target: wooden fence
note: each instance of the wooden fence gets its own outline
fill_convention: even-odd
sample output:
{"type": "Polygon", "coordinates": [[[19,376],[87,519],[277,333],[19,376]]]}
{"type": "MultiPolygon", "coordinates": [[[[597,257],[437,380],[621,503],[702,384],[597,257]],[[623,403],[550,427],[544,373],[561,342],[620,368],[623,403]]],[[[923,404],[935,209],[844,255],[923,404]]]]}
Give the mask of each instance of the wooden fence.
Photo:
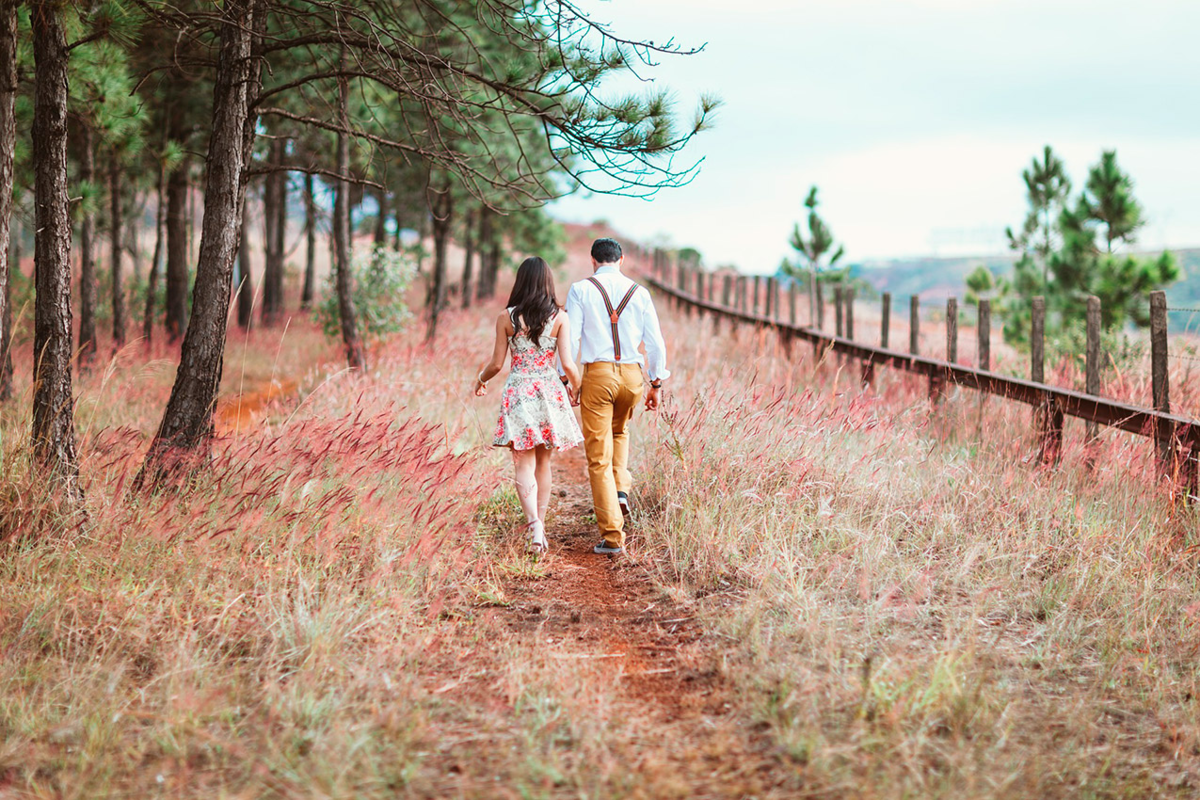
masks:
{"type": "Polygon", "coordinates": [[[1086,391],[1082,392],[1044,384],[1044,298],[1032,299],[1030,378],[1022,379],[990,371],[990,304],[986,299],[979,302],[977,363],[974,367],[957,363],[958,315],[956,298],[948,298],[946,310],[946,360],[919,355],[919,297],[910,299],[910,332],[907,352],[890,348],[889,331],[892,308],[890,293],[883,293],[880,344],[875,346],[854,341],[854,289],[835,288],[835,334],[823,332],[824,308],[820,282],[816,284],[815,310],[816,328],[797,324],[797,285],[789,281],[784,319],[781,282],[772,277],[706,273],[680,266],[665,251],[655,250],[646,281],[687,312],[711,315],[719,325],[720,319],[777,330],[788,350],[794,338],[810,342],[819,361],[832,353],[861,363],[863,382],[872,382],[876,366],[888,366],[927,377],[931,399],[940,398],[950,384],[1029,404],[1039,410],[1034,416],[1040,448],[1039,459],[1044,465],[1058,464],[1062,451],[1064,419],[1067,415],[1087,421],[1087,437],[1093,440],[1100,425],[1153,439],[1157,448],[1157,463],[1178,497],[1195,499],[1200,468],[1200,421],[1170,413],[1167,357],[1167,307],[1164,292],[1154,292],[1150,295],[1152,408],[1142,407],[1100,397],[1100,299],[1091,297],[1087,308],[1086,391]]]}

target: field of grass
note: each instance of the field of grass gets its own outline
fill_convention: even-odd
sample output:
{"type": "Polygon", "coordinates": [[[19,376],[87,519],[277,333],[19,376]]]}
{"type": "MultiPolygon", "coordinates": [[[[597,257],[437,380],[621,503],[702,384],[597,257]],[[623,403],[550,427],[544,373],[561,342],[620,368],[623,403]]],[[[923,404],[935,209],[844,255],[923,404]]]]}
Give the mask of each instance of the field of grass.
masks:
{"type": "MultiPolygon", "coordinates": [[[[228,412],[209,468],[181,491],[137,496],[128,488],[170,389],[172,353],[131,351],[80,381],[78,419],[89,520],[82,528],[66,519],[27,464],[28,392],[0,411],[0,535],[0,797],[1012,797],[1188,797],[1200,790],[1198,518],[1171,503],[1156,479],[1148,442],[1105,431],[1090,468],[1074,422],[1060,469],[1037,468],[1028,408],[958,391],[932,407],[921,382],[881,370],[875,388],[863,390],[854,365],[815,364],[800,344],[788,356],[773,336],[667,313],[661,302],[674,373],[664,410],[636,418],[636,525],[626,560],[531,559],[522,553],[506,459],[487,446],[495,400],[470,397],[472,375],[487,352],[495,309],[450,313],[436,345],[423,348],[420,329],[401,334],[373,351],[367,376],[342,372],[336,350],[307,319],[230,340],[222,409],[242,398],[250,413],[228,412]],[[654,692],[630,693],[609,664],[526,608],[548,576],[573,581],[594,564],[691,620],[687,642],[665,627],[661,642],[687,650],[688,676],[702,677],[713,723],[679,724],[654,692]]],[[[559,500],[552,515],[586,529],[587,517],[559,500]]],[[[557,479],[575,492],[582,476],[561,468],[557,479]]],[[[554,597],[571,623],[573,596],[554,597]]]]}

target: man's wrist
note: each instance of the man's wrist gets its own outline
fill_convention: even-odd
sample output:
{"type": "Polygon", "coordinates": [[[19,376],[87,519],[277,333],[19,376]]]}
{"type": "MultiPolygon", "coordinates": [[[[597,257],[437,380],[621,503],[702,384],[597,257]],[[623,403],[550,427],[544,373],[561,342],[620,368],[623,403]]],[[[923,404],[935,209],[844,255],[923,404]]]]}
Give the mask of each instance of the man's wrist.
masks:
{"type": "Polygon", "coordinates": [[[653,389],[660,389],[662,386],[662,379],[655,379],[650,382],[650,387],[653,389]]]}
{"type": "Polygon", "coordinates": [[[565,386],[569,383],[569,379],[567,376],[563,375],[564,376],[560,376],[561,383],[565,386]]]}

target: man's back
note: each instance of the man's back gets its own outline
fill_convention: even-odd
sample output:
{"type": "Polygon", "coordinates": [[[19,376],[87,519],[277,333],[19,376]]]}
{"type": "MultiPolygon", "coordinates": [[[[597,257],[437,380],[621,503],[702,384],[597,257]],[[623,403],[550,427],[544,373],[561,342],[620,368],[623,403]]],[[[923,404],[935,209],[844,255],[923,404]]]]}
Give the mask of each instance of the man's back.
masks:
{"type": "Polygon", "coordinates": [[[595,270],[593,277],[574,283],[568,293],[566,310],[571,321],[571,346],[583,364],[601,362],[645,364],[652,380],[668,377],[665,367],[665,350],[658,318],[650,293],[621,272],[615,265],[602,265],[595,270]],[[616,325],[617,342],[614,338],[612,316],[618,313],[616,325]],[[643,343],[646,349],[646,359],[638,349],[643,343]],[[620,347],[619,359],[616,351],[620,347]]]}

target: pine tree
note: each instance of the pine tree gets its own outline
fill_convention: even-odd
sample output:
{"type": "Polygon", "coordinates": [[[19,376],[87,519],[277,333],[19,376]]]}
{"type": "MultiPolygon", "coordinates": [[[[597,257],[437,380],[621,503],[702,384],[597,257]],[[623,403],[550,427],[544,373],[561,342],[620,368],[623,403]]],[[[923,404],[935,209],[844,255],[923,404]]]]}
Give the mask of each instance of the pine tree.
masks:
{"type": "Polygon", "coordinates": [[[1130,322],[1144,327],[1149,321],[1144,305],[1145,295],[1178,279],[1180,272],[1174,256],[1168,251],[1150,259],[1120,252],[1136,240],[1136,233],[1144,223],[1142,208],[1134,197],[1132,180],[1118,165],[1115,151],[1104,151],[1099,162],[1091,167],[1083,190],[1072,204],[1068,193],[1071,184],[1060,162],[1047,146],[1040,161],[1024,173],[1029,209],[1021,236],[1008,235],[1014,247],[1022,251],[1015,267],[1010,291],[1002,296],[1005,339],[1018,344],[1026,341],[1030,324],[1029,298],[1040,295],[1047,299],[1047,332],[1060,332],[1080,323],[1086,313],[1087,297],[1100,297],[1103,327],[1110,331],[1130,322]]]}
{"type": "Polygon", "coordinates": [[[807,262],[807,267],[800,267],[789,262],[785,262],[783,269],[790,277],[797,278],[807,277],[809,285],[810,320],[816,320],[823,315],[823,310],[817,306],[818,293],[816,284],[823,269],[835,267],[844,255],[844,248],[840,244],[826,263],[822,263],[824,256],[833,248],[834,240],[831,230],[817,212],[818,203],[816,186],[812,186],[804,204],[808,211],[807,223],[809,234],[806,239],[798,223],[795,224],[789,243],[807,262]]]}

